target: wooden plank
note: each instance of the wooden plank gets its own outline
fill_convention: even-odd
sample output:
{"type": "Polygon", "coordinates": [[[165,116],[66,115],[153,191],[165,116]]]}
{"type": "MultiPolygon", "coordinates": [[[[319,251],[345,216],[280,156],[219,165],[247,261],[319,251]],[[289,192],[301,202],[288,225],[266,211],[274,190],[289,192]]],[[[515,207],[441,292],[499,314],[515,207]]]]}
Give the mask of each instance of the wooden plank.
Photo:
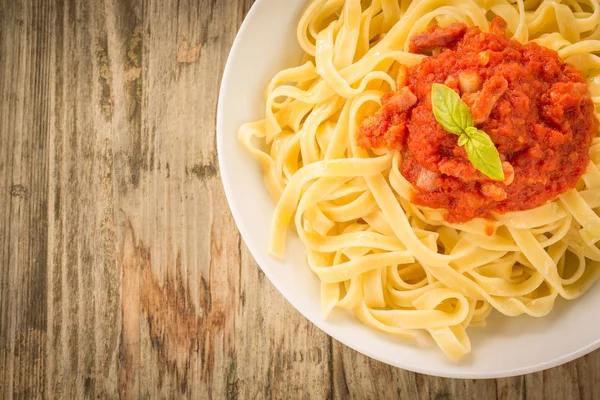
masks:
{"type": "Polygon", "coordinates": [[[8,392],[23,397],[41,396],[44,392],[44,374],[47,318],[45,313],[47,287],[46,283],[47,237],[47,145],[49,110],[48,106],[48,54],[46,50],[50,44],[50,8],[48,2],[38,2],[34,8],[32,2],[0,1],[0,294],[0,398],[8,397],[8,392]]]}
{"type": "MultiPolygon", "coordinates": [[[[46,376],[47,391],[50,398],[78,398],[91,397],[114,398],[118,393],[118,377],[121,315],[121,286],[122,274],[118,251],[119,184],[116,180],[116,138],[132,136],[128,123],[116,116],[113,97],[122,93],[117,90],[122,86],[110,69],[123,67],[116,61],[111,64],[111,53],[116,45],[109,46],[107,15],[121,11],[106,2],[53,1],[52,39],[50,84],[52,93],[50,99],[51,115],[49,149],[49,184],[48,295],[48,338],[46,376]]],[[[112,40],[128,40],[123,35],[112,40]]],[[[120,102],[122,108],[130,103],[120,102]]]]}

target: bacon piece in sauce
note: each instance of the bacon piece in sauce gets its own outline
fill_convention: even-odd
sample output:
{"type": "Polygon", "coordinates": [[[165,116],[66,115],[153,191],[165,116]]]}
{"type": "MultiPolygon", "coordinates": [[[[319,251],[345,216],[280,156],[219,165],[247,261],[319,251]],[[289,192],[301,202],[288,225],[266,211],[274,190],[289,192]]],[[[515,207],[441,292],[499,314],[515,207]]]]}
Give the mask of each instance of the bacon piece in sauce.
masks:
{"type": "Polygon", "coordinates": [[[462,99],[470,108],[472,113],[475,125],[479,125],[487,120],[496,104],[506,91],[508,87],[508,84],[505,78],[501,75],[496,75],[485,81],[485,82],[481,91],[473,93],[467,92],[463,94],[462,99]]]}
{"type": "Polygon", "coordinates": [[[452,46],[458,42],[464,35],[467,29],[466,25],[456,23],[442,29],[437,25],[433,25],[424,33],[415,35],[411,38],[409,46],[409,51],[415,53],[422,53],[434,50],[439,48],[452,46]]]}
{"type": "Polygon", "coordinates": [[[359,137],[358,145],[367,148],[374,148],[386,146],[400,151],[403,146],[407,118],[405,113],[417,102],[417,98],[408,87],[403,87],[400,91],[387,93],[382,99],[382,107],[376,116],[369,117],[363,121],[362,130],[366,133],[359,137]]]}

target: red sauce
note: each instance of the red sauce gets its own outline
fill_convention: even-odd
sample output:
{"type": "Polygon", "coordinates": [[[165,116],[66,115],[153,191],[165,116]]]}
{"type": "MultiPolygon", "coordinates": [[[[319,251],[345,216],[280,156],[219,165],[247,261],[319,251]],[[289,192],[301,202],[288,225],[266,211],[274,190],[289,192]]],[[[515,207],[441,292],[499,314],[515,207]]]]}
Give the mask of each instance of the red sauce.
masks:
{"type": "Polygon", "coordinates": [[[594,107],[582,74],[573,66],[562,61],[556,52],[533,43],[523,45],[505,36],[506,23],[498,17],[491,24],[490,32],[484,33],[477,28],[454,24],[447,28],[435,26],[411,39],[411,50],[422,52],[444,47],[438,55],[429,57],[407,71],[406,86],[383,97],[381,109],[374,115],[365,119],[358,135],[358,144],[365,148],[387,147],[402,153],[401,173],[416,189],[412,199],[415,204],[448,210],[446,221],[463,222],[476,217],[491,217],[491,211],[502,213],[536,208],[576,185],[588,163],[591,138],[598,130],[598,121],[593,114],[594,107]],[[476,126],[487,133],[496,145],[501,158],[506,179],[502,182],[490,179],[474,168],[457,142],[458,136],[447,132],[438,124],[433,114],[430,99],[432,83],[441,83],[453,88],[470,107],[476,126]]]}

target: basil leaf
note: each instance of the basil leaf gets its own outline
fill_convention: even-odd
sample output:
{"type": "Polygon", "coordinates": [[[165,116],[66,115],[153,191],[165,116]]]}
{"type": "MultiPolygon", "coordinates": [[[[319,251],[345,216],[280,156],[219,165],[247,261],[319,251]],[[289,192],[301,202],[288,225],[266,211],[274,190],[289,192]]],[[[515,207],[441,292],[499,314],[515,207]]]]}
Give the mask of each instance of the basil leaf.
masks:
{"type": "Polygon", "coordinates": [[[431,93],[432,110],[437,121],[447,132],[459,135],[458,141],[458,145],[464,147],[470,161],[476,169],[492,179],[503,181],[505,179],[499,154],[491,138],[483,131],[479,130],[473,126],[473,118],[469,108],[455,91],[445,85],[433,83],[431,93]]]}
{"type": "Polygon", "coordinates": [[[468,138],[464,145],[466,151],[469,159],[475,168],[490,178],[501,181],[505,179],[501,161],[499,154],[493,142],[487,133],[472,126],[466,128],[464,133],[459,140],[459,141],[464,137],[468,138]]]}
{"type": "Polygon", "coordinates": [[[463,134],[466,128],[473,126],[473,118],[469,108],[461,99],[459,95],[453,90],[445,85],[434,83],[432,86],[431,95],[432,109],[437,122],[448,132],[458,135],[463,134]]]}

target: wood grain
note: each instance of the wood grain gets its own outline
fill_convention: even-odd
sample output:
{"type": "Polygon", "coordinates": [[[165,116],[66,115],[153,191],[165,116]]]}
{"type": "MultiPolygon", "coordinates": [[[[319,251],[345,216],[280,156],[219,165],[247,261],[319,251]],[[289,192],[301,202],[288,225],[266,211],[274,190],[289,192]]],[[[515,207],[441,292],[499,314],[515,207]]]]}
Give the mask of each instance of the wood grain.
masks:
{"type": "Polygon", "coordinates": [[[242,243],[226,203],[217,167],[215,139],[215,117],[218,88],[226,58],[237,30],[253,1],[247,0],[204,1],[108,0],[87,2],[75,0],[0,0],[0,398],[243,398],[596,399],[600,397],[600,355],[598,351],[563,366],[535,374],[500,380],[454,380],[430,377],[393,368],[359,354],[334,341],[297,313],[268,282],[242,243]]]}

